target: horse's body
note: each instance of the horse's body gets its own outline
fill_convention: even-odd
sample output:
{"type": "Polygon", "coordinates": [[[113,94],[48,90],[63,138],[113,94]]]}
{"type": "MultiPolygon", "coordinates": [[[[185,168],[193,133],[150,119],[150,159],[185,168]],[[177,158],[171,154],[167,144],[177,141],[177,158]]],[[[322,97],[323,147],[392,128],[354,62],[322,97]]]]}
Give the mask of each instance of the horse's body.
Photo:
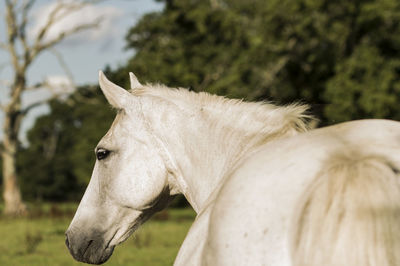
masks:
{"type": "Polygon", "coordinates": [[[156,211],[165,207],[174,194],[183,193],[198,214],[178,254],[175,265],[261,265],[275,266],[400,265],[399,251],[400,231],[398,224],[400,209],[400,186],[398,172],[400,165],[400,123],[380,120],[356,121],[306,132],[305,107],[296,105],[284,107],[227,100],[220,97],[167,89],[142,86],[132,74],[132,95],[100,76],[100,85],[110,103],[120,111],[112,127],[96,148],[97,161],[90,183],[67,233],[67,245],[75,259],[91,263],[102,263],[111,256],[114,246],[125,240],[142,223],[156,211]]]}
{"type": "Polygon", "coordinates": [[[400,164],[400,124],[396,122],[373,120],[351,122],[315,130],[289,138],[278,140],[264,145],[243,161],[231,175],[224,180],[224,184],[205,211],[207,218],[200,224],[192,227],[204,227],[203,231],[196,239],[204,239],[202,251],[195,241],[187,241],[181,250],[181,254],[187,253],[183,249],[199,250],[200,263],[190,264],[191,253],[187,254],[186,261],[182,258],[180,265],[257,265],[280,266],[302,265],[306,266],[329,265],[399,265],[400,220],[400,180],[397,174],[400,164]],[[365,164],[365,169],[361,167],[361,173],[347,176],[350,186],[339,179],[341,167],[359,167],[358,164],[365,164]],[[387,167],[388,172],[385,177],[385,171],[377,171],[381,176],[372,177],[380,180],[372,181],[368,179],[369,164],[373,166],[380,163],[387,167]],[[306,205],[310,205],[310,189],[322,189],[322,195],[317,193],[315,200],[317,205],[305,210],[306,205]],[[331,211],[333,225],[321,217],[310,217],[318,206],[323,208],[321,215],[329,216],[331,211]],[[331,178],[331,187],[326,189],[322,186],[312,187],[318,178],[331,178]],[[318,238],[312,243],[312,237],[306,234],[307,227],[316,232],[318,238]],[[331,167],[339,167],[339,173],[332,172],[332,176],[323,177],[324,171],[329,172],[331,167]],[[328,207],[335,200],[323,197],[337,197],[346,203],[328,207]],[[354,194],[347,195],[345,191],[355,189],[354,194]],[[294,257],[301,257],[296,264],[292,261],[294,257]],[[381,258],[379,252],[385,252],[387,257],[381,258]],[[380,193],[386,193],[388,198],[382,198],[380,193]],[[297,255],[296,250],[303,253],[297,255]]]}

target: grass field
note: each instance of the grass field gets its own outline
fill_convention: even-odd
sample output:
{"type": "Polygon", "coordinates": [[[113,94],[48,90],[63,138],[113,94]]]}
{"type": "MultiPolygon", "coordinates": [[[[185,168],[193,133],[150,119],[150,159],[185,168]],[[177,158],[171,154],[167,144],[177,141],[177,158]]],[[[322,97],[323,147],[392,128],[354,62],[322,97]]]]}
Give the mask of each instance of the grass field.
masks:
{"type": "MultiPolygon", "coordinates": [[[[33,212],[30,218],[12,219],[0,218],[0,266],[14,266],[25,265],[30,266],[87,265],[85,264],[76,262],[70,255],[64,243],[65,240],[64,233],[71,220],[74,207],[70,205],[64,206],[51,206],[47,205],[33,212]]],[[[108,266],[117,265],[172,265],[181,243],[194,218],[194,212],[190,209],[170,209],[159,214],[154,217],[144,225],[132,236],[127,241],[116,248],[111,258],[104,265],[108,266]]]]}

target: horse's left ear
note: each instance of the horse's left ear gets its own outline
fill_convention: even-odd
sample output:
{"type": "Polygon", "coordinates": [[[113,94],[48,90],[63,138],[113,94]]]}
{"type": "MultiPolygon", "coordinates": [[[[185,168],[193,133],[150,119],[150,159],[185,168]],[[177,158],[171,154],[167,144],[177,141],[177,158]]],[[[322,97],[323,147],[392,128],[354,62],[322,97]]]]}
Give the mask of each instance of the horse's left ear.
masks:
{"type": "Polygon", "coordinates": [[[129,103],[133,96],[126,90],[108,80],[102,71],[100,71],[99,74],[99,85],[107,100],[113,107],[119,109],[123,109],[127,107],[129,103]]]}
{"type": "Polygon", "coordinates": [[[143,87],[141,83],[140,83],[135,75],[131,72],[129,72],[130,80],[131,89],[134,90],[138,88],[143,87]]]}

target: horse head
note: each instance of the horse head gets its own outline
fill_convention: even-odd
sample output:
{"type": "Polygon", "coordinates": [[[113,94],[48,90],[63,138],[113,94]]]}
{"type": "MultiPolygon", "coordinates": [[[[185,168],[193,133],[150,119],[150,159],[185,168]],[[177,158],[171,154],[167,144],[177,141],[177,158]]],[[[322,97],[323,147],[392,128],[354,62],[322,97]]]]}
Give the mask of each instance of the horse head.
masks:
{"type": "MultiPolygon", "coordinates": [[[[100,71],[99,79],[100,87],[109,103],[119,111],[110,129],[100,141],[95,149],[96,160],[91,179],[74,217],[66,233],[66,244],[74,258],[79,261],[95,264],[100,264],[104,262],[111,256],[115,246],[125,240],[146,220],[157,211],[165,207],[173,196],[168,180],[173,171],[167,165],[161,151],[158,141],[150,129],[143,112],[141,98],[110,82],[100,71]]],[[[132,90],[142,87],[134,75],[130,73],[132,90]]]]}

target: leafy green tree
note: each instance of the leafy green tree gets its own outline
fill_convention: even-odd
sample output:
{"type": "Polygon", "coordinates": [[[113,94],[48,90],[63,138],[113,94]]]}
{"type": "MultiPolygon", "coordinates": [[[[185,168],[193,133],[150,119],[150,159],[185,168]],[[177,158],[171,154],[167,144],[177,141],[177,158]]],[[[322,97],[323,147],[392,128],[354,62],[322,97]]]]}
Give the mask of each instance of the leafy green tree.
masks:
{"type": "Polygon", "coordinates": [[[400,81],[399,77],[400,71],[400,62],[399,58],[385,58],[376,47],[366,46],[360,46],[354,52],[352,56],[337,65],[337,75],[328,81],[326,90],[324,96],[331,101],[331,105],[327,106],[325,110],[327,116],[331,117],[335,121],[344,121],[353,119],[370,117],[373,118],[383,118],[400,119],[400,113],[397,106],[400,102],[400,81]]]}
{"type": "Polygon", "coordinates": [[[162,82],[172,86],[182,86],[199,91],[204,90],[236,97],[243,97],[247,95],[245,83],[246,73],[249,69],[247,54],[244,50],[250,45],[247,31],[243,25],[243,16],[238,16],[234,10],[210,6],[209,1],[194,1],[185,0],[181,1],[166,1],[165,10],[161,13],[154,13],[147,15],[134,27],[130,31],[127,36],[127,47],[136,49],[136,55],[130,60],[125,68],[118,70],[122,73],[131,70],[137,73],[138,77],[153,82],[162,82]]]}
{"type": "Polygon", "coordinates": [[[183,86],[198,91],[206,90],[214,93],[253,100],[272,100],[278,103],[286,103],[300,100],[311,104],[325,125],[346,120],[370,117],[376,117],[398,119],[400,112],[396,105],[398,101],[400,44],[400,2],[395,0],[374,0],[340,1],[302,0],[297,1],[283,0],[251,0],[247,1],[231,0],[210,1],[190,0],[168,0],[163,12],[149,14],[130,30],[127,36],[127,47],[136,51],[135,56],[131,58],[126,66],[117,71],[124,73],[130,70],[149,81],[166,83],[171,86],[183,86]],[[360,70],[357,64],[365,70],[360,70]]]}

